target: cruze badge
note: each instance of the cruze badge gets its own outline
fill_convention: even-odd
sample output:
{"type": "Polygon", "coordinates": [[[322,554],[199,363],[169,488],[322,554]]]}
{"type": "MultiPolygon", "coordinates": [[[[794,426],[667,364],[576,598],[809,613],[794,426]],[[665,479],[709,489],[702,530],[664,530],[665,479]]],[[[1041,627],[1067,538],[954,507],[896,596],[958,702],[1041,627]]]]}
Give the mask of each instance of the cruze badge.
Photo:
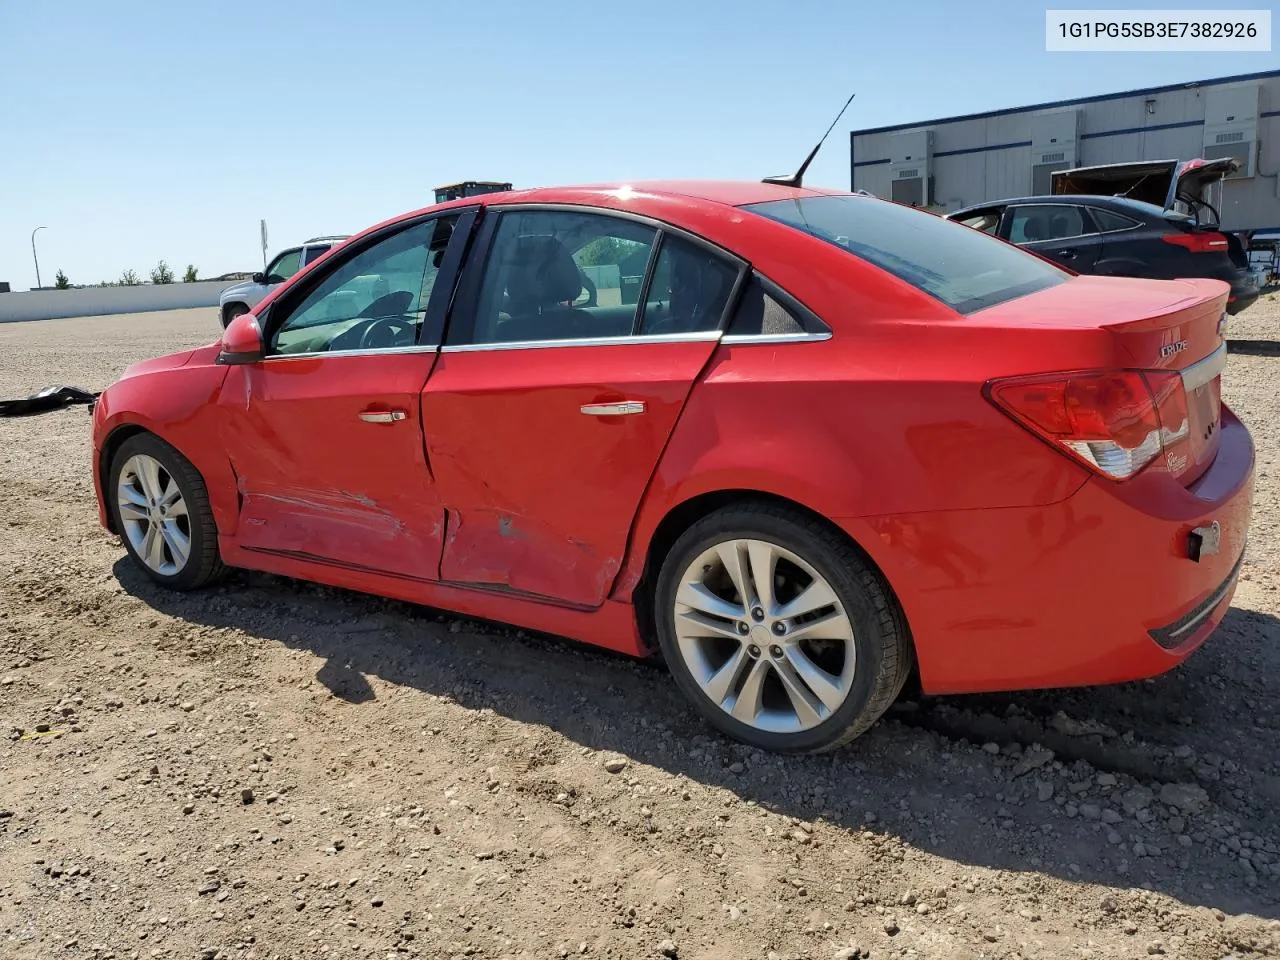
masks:
{"type": "Polygon", "coordinates": [[[1163,345],[1160,350],[1161,359],[1170,357],[1187,349],[1188,344],[1186,340],[1180,340],[1175,342],[1163,345]]]}

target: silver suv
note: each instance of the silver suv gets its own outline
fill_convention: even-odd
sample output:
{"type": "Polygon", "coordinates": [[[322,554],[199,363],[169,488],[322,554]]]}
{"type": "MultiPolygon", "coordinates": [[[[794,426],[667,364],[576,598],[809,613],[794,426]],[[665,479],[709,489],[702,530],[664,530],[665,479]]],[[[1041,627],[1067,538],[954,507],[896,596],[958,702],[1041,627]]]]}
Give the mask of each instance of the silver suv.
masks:
{"type": "Polygon", "coordinates": [[[348,238],[343,235],[311,238],[298,246],[288,248],[277,254],[264,271],[254,274],[250,280],[226,288],[220,295],[219,306],[221,322],[224,328],[235,318],[247,312],[259,303],[278,285],[288,279],[296,272],[348,238]]]}

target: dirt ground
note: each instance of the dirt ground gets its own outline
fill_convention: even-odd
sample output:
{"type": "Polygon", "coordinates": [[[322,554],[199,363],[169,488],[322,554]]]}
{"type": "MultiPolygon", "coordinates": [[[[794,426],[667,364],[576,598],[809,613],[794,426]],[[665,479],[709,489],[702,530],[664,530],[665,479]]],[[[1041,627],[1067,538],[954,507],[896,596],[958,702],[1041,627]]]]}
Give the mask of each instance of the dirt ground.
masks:
{"type": "MultiPolygon", "coordinates": [[[[96,522],[89,469],[89,418],[83,408],[0,422],[0,755],[0,956],[7,958],[594,958],[1189,958],[1280,956],[1280,295],[1233,319],[1227,335],[1250,342],[1228,362],[1224,394],[1254,432],[1259,458],[1252,539],[1235,605],[1218,634],[1183,667],[1154,681],[1100,689],[906,701],[850,748],[817,759],[773,757],[723,740],[694,718],[662,668],[400,604],[247,573],[205,594],[177,596],[150,587],[96,522]]],[[[0,395],[17,396],[54,383],[101,389],[132,360],[210,341],[218,328],[213,310],[0,325],[0,395]]]]}

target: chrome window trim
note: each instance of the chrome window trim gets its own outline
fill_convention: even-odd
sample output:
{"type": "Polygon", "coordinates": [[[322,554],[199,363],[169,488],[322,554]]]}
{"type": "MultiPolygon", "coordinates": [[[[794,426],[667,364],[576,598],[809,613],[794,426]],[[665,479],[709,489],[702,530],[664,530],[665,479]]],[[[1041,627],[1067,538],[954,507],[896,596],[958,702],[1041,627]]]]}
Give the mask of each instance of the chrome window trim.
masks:
{"type": "Polygon", "coordinates": [[[283,361],[319,358],[381,356],[400,354],[431,353],[439,351],[439,345],[413,345],[404,347],[359,349],[332,351],[314,351],[292,354],[275,354],[264,357],[262,363],[268,363],[283,361]]]}
{"type": "Polygon", "coordinates": [[[756,344],[772,344],[825,341],[831,339],[832,332],[818,332],[787,333],[777,334],[742,334],[726,335],[720,340],[724,344],[733,345],[756,344]]]}
{"type": "Polygon", "coordinates": [[[1189,366],[1182,369],[1181,375],[1185,390],[1193,391],[1208,384],[1221,375],[1227,365],[1228,353],[1227,347],[1225,342],[1204,358],[1189,366]]]}
{"type": "Polygon", "coordinates": [[[644,335],[543,340],[534,340],[443,345],[441,353],[474,352],[485,352],[507,350],[542,349],[556,347],[577,347],[709,342],[722,340],[723,333],[719,330],[677,334],[644,335]]]}
{"type": "Polygon", "coordinates": [[[304,359],[377,356],[424,353],[486,352],[500,350],[544,349],[555,347],[617,346],[621,345],[711,342],[716,341],[729,345],[776,344],[825,341],[833,338],[830,332],[767,334],[744,334],[728,335],[718,331],[699,331],[694,333],[583,338],[578,339],[517,341],[477,344],[441,345],[418,345],[390,348],[376,348],[333,351],[314,351],[292,354],[278,354],[265,357],[263,363],[304,359]]]}
{"type": "Polygon", "coordinates": [[[1086,238],[1101,236],[1101,232],[1095,231],[1095,232],[1079,234],[1063,237],[1038,240],[1026,240],[1019,242],[1024,245],[1061,243],[1086,238]]]}

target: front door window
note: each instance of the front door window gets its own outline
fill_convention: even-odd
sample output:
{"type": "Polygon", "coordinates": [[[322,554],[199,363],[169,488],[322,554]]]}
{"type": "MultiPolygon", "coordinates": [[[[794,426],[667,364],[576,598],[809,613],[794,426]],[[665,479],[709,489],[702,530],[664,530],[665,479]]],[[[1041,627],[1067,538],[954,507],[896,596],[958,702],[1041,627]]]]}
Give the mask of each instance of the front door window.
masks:
{"type": "Polygon", "coordinates": [[[300,268],[301,250],[295,249],[280,254],[266,270],[267,282],[273,284],[280,283],[290,278],[300,268]]]}
{"type": "Polygon", "coordinates": [[[285,355],[352,350],[384,349],[415,346],[457,215],[420,222],[358,253],[332,271],[292,309],[271,335],[268,355],[285,355]]]}

